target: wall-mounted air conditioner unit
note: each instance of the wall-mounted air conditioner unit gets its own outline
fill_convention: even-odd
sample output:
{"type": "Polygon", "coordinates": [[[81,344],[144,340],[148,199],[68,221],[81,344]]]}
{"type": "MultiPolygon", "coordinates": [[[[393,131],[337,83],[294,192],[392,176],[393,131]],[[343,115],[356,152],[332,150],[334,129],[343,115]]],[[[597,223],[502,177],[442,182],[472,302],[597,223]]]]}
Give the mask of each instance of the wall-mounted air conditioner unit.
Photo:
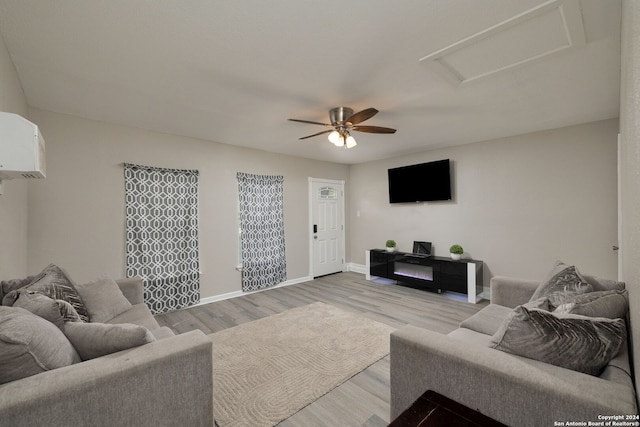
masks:
{"type": "Polygon", "coordinates": [[[45,145],[44,140],[36,125],[16,114],[0,112],[0,180],[19,178],[45,178],[46,174],[45,163],[45,145]]]}

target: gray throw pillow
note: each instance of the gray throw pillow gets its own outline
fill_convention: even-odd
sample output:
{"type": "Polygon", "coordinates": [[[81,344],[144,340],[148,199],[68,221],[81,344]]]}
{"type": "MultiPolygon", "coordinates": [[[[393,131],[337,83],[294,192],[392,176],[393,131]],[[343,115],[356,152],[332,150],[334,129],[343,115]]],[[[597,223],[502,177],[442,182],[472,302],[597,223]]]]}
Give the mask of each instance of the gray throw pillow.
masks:
{"type": "Polygon", "coordinates": [[[64,322],[76,322],[80,321],[79,316],[74,308],[68,302],[61,300],[54,300],[44,295],[26,290],[19,290],[17,293],[18,297],[12,306],[23,308],[38,316],[39,316],[52,323],[59,328],[63,327],[64,322]]]}
{"type": "Polygon", "coordinates": [[[40,373],[80,362],[80,358],[70,342],[56,326],[42,318],[33,314],[26,310],[18,307],[12,307],[0,306],[0,384],[5,383],[40,373]]]}
{"type": "Polygon", "coordinates": [[[612,290],[608,291],[600,291],[577,295],[565,303],[557,307],[553,313],[575,314],[593,317],[601,317],[613,319],[618,318],[625,319],[628,309],[628,290],[612,290]]]}
{"type": "MultiPolygon", "coordinates": [[[[5,296],[12,291],[17,290],[29,284],[35,280],[39,275],[32,275],[22,279],[14,279],[2,281],[0,283],[0,304],[5,296]]],[[[5,305],[12,305],[10,304],[2,304],[5,305]]]]}
{"type": "Polygon", "coordinates": [[[585,280],[592,285],[594,291],[620,290],[626,289],[625,282],[621,282],[616,280],[607,279],[596,276],[591,276],[586,274],[582,274],[585,280]]]}
{"type": "Polygon", "coordinates": [[[142,326],[131,324],[115,324],[93,323],[78,323],[66,323],[63,329],[64,333],[79,354],[82,360],[88,360],[155,341],[155,339],[148,329],[142,326]]]}
{"type": "Polygon", "coordinates": [[[103,323],[130,309],[132,305],[123,294],[118,285],[113,279],[107,277],[103,277],[89,283],[76,285],[77,290],[85,305],[91,322],[98,322],[103,323]]]}
{"type": "MultiPolygon", "coordinates": [[[[58,299],[66,301],[72,305],[77,312],[81,320],[85,322],[89,320],[88,315],[83,302],[75,287],[73,280],[59,267],[51,263],[38,275],[34,281],[20,289],[24,289],[45,295],[53,299],[58,299]]],[[[13,290],[3,298],[3,305],[13,305],[17,296],[17,290],[13,290]]]]}
{"type": "Polygon", "coordinates": [[[549,301],[549,308],[552,312],[558,306],[566,302],[575,295],[590,292],[594,289],[579,272],[576,267],[567,265],[560,261],[557,261],[554,266],[545,279],[538,287],[529,301],[534,301],[540,298],[546,297],[549,301]]]}
{"type": "Polygon", "coordinates": [[[626,339],[626,323],[621,319],[594,318],[569,314],[562,315],[536,309],[529,310],[522,306],[517,306],[505,320],[500,329],[493,335],[491,347],[510,353],[562,367],[592,375],[599,375],[604,367],[615,357],[626,339]]]}

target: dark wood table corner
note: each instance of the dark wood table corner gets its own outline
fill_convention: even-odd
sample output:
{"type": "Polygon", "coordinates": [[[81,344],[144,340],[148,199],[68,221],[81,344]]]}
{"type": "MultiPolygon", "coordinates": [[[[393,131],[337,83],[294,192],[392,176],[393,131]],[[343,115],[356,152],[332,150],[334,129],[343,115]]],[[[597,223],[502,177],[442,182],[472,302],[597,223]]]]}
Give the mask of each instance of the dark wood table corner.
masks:
{"type": "Polygon", "coordinates": [[[509,427],[479,412],[469,408],[438,393],[428,389],[424,394],[419,397],[412,405],[389,424],[389,427],[509,427]]]}

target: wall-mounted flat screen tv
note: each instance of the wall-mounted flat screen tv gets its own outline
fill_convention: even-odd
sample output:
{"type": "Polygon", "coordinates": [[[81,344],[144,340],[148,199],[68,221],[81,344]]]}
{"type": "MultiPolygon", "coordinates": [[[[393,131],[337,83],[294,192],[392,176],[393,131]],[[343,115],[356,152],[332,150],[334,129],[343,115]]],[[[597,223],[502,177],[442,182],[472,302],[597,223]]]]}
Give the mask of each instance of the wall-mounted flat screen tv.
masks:
{"type": "Polygon", "coordinates": [[[390,203],[404,203],[434,201],[451,200],[451,190],[450,163],[449,159],[389,169],[388,170],[389,199],[390,203]]]}

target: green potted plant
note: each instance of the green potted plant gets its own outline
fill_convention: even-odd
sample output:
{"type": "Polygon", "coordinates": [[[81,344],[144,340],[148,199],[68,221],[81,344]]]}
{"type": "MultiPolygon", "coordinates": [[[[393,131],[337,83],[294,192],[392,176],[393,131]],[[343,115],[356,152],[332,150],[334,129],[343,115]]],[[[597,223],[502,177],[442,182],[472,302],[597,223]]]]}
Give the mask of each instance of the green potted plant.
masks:
{"type": "Polygon", "coordinates": [[[387,240],[385,245],[388,252],[394,252],[396,249],[396,243],[395,241],[390,239],[391,240],[387,240]]]}
{"type": "Polygon", "coordinates": [[[460,260],[461,256],[464,252],[464,250],[462,246],[458,244],[453,244],[449,249],[451,257],[454,260],[460,260]]]}

